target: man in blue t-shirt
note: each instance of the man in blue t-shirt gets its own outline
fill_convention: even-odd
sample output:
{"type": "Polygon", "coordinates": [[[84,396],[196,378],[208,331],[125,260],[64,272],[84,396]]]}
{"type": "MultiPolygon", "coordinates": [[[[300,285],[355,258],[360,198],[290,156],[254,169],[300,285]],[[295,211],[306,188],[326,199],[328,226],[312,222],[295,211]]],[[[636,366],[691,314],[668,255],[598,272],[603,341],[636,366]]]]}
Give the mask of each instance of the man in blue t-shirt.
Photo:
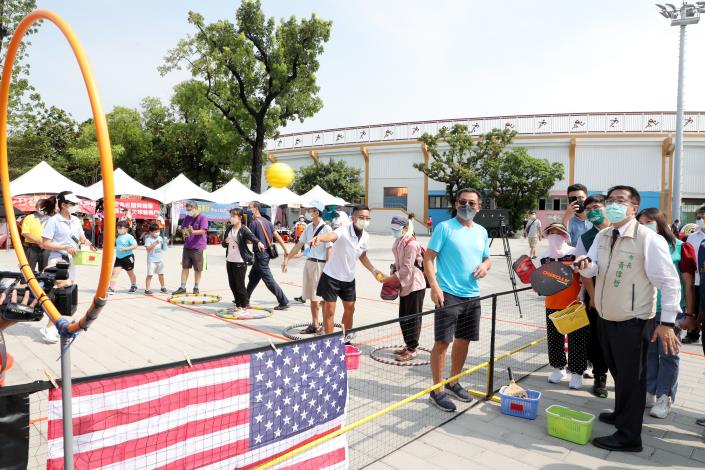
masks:
{"type": "MultiPolygon", "coordinates": [[[[455,205],[457,212],[456,217],[438,224],[433,232],[424,260],[425,272],[431,286],[431,297],[437,308],[444,307],[435,313],[435,341],[431,356],[431,367],[434,384],[442,382],[445,369],[445,358],[449,343],[454,342],[451,357],[451,377],[460,374],[467,356],[469,341],[479,341],[480,303],[477,299],[480,293],[478,280],[485,277],[491,266],[488,235],[485,228],[472,222],[480,207],[480,194],[476,189],[467,188],[459,191],[455,205]]],[[[456,411],[456,405],[451,401],[446,392],[462,402],[472,402],[471,396],[456,380],[445,385],[445,391],[436,390],[430,393],[430,402],[445,412],[456,411]]]]}

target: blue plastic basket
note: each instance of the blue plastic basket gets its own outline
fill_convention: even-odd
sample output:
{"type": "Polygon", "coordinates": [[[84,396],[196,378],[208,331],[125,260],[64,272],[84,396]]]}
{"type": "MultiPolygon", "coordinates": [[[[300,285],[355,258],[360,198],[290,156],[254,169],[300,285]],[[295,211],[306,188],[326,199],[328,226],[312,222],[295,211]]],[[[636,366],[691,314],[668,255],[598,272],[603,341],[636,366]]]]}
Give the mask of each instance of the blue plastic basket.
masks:
{"type": "Polygon", "coordinates": [[[503,394],[506,387],[506,385],[499,390],[500,397],[501,413],[507,415],[533,420],[537,418],[538,407],[541,396],[541,392],[527,389],[526,392],[529,398],[521,398],[503,394]]]}

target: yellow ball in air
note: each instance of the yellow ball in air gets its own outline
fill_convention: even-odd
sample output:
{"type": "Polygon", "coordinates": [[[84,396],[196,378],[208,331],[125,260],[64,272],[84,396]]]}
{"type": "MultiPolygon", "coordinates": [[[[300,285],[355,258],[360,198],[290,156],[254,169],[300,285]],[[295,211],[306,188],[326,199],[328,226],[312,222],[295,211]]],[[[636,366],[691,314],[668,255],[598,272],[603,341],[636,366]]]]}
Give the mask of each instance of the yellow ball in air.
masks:
{"type": "Polygon", "coordinates": [[[276,162],[269,165],[265,171],[265,177],[269,185],[276,188],[284,188],[290,186],[294,179],[295,175],[294,170],[287,164],[279,162],[276,162]]]}

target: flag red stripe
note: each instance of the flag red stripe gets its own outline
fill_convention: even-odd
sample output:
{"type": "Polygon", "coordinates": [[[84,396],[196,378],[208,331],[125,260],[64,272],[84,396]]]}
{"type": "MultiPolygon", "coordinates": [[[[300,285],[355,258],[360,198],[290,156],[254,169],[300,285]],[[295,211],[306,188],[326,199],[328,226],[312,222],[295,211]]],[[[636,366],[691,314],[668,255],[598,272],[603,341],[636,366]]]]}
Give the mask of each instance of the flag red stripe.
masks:
{"type": "MultiPolygon", "coordinates": [[[[158,398],[153,400],[114,410],[109,410],[79,417],[73,419],[73,432],[74,436],[92,432],[104,430],[117,426],[128,424],[190,406],[219,400],[248,393],[249,382],[248,378],[235,381],[185,390],[158,398]]],[[[48,428],[50,439],[63,438],[63,423],[61,419],[48,421],[48,428]]]]}
{"type": "Polygon", "coordinates": [[[320,455],[307,460],[298,462],[289,466],[280,468],[280,470],[316,470],[345,461],[346,451],[344,448],[338,448],[325,454],[320,455]]]}
{"type": "MultiPolygon", "coordinates": [[[[134,374],[97,381],[82,383],[73,385],[72,392],[74,398],[84,396],[105,393],[143,385],[178,376],[178,375],[200,371],[233,366],[249,363],[250,359],[250,355],[242,355],[223,359],[195,364],[192,368],[187,365],[145,373],[134,374]]],[[[61,388],[49,390],[49,400],[61,400],[61,388]]]]}
{"type": "MultiPolygon", "coordinates": [[[[248,449],[244,449],[231,445],[228,445],[195,454],[194,454],[179,460],[173,461],[166,465],[158,468],[157,470],[175,470],[189,468],[196,468],[222,461],[235,457],[244,453],[248,449]]],[[[245,467],[238,467],[239,470],[252,468],[286,453],[292,450],[337,430],[339,426],[319,434],[312,436],[296,445],[277,454],[268,457],[245,467]]],[[[250,451],[255,451],[258,449],[254,449],[250,451]]]]}
{"type": "MultiPolygon", "coordinates": [[[[123,461],[157,451],[188,439],[214,433],[249,423],[249,409],[243,409],[232,413],[219,416],[214,418],[192,421],[183,425],[165,431],[112,446],[104,447],[93,451],[78,453],[74,455],[75,467],[83,469],[93,469],[123,461]]],[[[244,442],[246,448],[247,440],[228,445],[238,449],[238,454],[243,451],[240,442],[244,442]]],[[[62,458],[47,460],[48,468],[61,468],[49,466],[55,461],[62,461],[62,458]]]]}

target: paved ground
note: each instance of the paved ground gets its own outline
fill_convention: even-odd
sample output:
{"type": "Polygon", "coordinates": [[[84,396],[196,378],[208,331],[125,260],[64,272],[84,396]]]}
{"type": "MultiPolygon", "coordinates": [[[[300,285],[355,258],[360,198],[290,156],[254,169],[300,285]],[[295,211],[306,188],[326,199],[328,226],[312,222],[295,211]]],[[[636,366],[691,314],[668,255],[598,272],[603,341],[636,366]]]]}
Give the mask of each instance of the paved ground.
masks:
{"type": "MultiPolygon", "coordinates": [[[[502,465],[566,468],[570,463],[579,468],[646,468],[650,466],[681,465],[694,468],[704,466],[705,450],[693,422],[696,415],[705,415],[705,399],[700,392],[705,384],[705,361],[698,346],[688,346],[684,355],[677,410],[668,420],[647,424],[646,452],[633,457],[608,455],[588,446],[583,447],[546,437],[544,414],[532,422],[500,415],[498,404],[482,403],[455,417],[430,408],[425,397],[349,433],[352,469],[371,464],[380,468],[445,468],[460,462],[467,468],[495,468],[502,465]]],[[[184,352],[194,358],[284,341],[282,328],[310,320],[308,306],[298,305],[264,320],[230,321],[214,317],[213,311],[232,305],[225,274],[223,249],[211,246],[208,259],[209,267],[201,283],[201,290],[222,295],[222,303],[183,308],[166,303],[166,296],[127,295],[127,277],[120,278],[119,290],[94,326],[72,345],[73,375],[84,376],[184,360],[184,352]]],[[[396,367],[374,361],[368,356],[374,348],[400,342],[398,324],[362,331],[356,339],[363,354],[360,369],[350,373],[349,424],[429,386],[429,367],[396,367]]],[[[8,377],[9,385],[45,379],[45,368],[59,376],[58,346],[42,343],[38,324],[19,324],[6,331],[8,346],[16,358],[16,365],[8,377]]],[[[528,291],[519,297],[524,315],[520,318],[512,296],[498,298],[497,353],[508,352],[542,336],[545,328],[541,300],[528,291]]],[[[379,299],[379,284],[363,269],[358,270],[358,300],[356,327],[397,317],[397,304],[379,299]]],[[[611,400],[599,400],[584,392],[568,392],[567,387],[546,386],[544,370],[526,379],[530,386],[544,392],[541,408],[558,401],[590,412],[609,408],[611,400]]],[[[546,364],[545,345],[539,344],[498,363],[496,385],[506,382],[505,366],[510,365],[522,376],[546,364]]],[[[483,295],[511,288],[504,257],[495,257],[494,268],[482,284],[483,295]]],[[[382,271],[392,262],[391,237],[372,236],[370,258],[382,271]]],[[[300,294],[301,261],[293,262],[285,275],[276,268],[275,275],[290,299],[300,294]]],[[[33,467],[44,466],[46,427],[42,420],[33,425],[32,439],[33,467]]],[[[490,321],[483,321],[480,344],[475,344],[466,367],[477,365],[488,358],[490,321]]],[[[88,302],[99,271],[93,267],[78,267],[82,307],[88,302]]],[[[168,288],[177,288],[181,250],[179,246],[166,252],[168,288]]],[[[487,370],[480,370],[462,381],[468,388],[485,391],[487,370]]],[[[261,285],[254,293],[253,303],[275,306],[274,297],[261,285]]],[[[432,317],[425,318],[421,346],[432,346],[432,317]]],[[[33,400],[33,419],[45,417],[46,397],[33,400]]],[[[145,254],[142,248],[137,255],[137,273],[141,288],[145,271],[145,254]]],[[[515,257],[528,250],[524,240],[513,240],[511,244],[515,257]]],[[[0,252],[0,266],[8,267],[15,264],[12,253],[0,252]]],[[[483,303],[483,318],[490,319],[491,303],[483,303]]],[[[493,245],[493,254],[501,254],[501,242],[493,245]]],[[[596,435],[607,431],[600,423],[595,425],[596,435]]]]}

